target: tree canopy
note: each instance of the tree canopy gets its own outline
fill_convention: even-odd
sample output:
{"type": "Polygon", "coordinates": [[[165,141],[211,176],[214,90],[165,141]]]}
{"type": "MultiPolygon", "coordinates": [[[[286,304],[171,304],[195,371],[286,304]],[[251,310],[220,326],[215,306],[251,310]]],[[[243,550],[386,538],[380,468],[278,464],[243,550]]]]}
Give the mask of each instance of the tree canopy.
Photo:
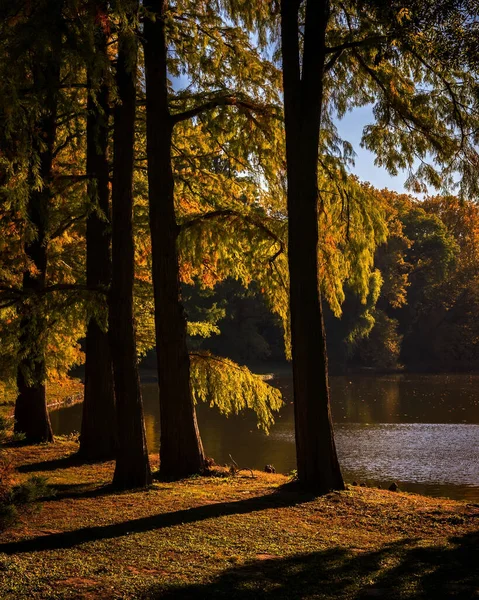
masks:
{"type": "MultiPolygon", "coordinates": [[[[329,339],[327,348],[334,368],[420,366],[455,364],[477,364],[477,240],[478,94],[477,9],[472,0],[400,2],[313,0],[254,3],[247,0],[77,2],[44,0],[32,4],[10,0],[0,8],[0,365],[1,383],[17,393],[16,426],[32,441],[52,440],[47,408],[47,385],[86,362],[85,423],[96,421],[94,406],[110,398],[100,418],[119,428],[135,423],[143,460],[147,462],[137,360],[156,347],[162,417],[163,467],[173,477],[200,471],[205,459],[196,422],[194,402],[208,402],[227,415],[249,408],[256,412],[259,426],[267,431],[281,405],[280,393],[246,366],[269,355],[293,360],[297,417],[305,417],[297,432],[313,455],[309,435],[308,414],[315,414],[317,397],[324,398],[324,411],[317,415],[334,447],[330,418],[323,312],[329,339]],[[364,128],[361,142],[392,175],[407,170],[406,186],[415,194],[436,191],[423,200],[378,189],[350,174],[355,156],[350,141],[340,137],[336,123],[346,112],[371,104],[374,120],[364,128]],[[259,312],[244,326],[247,303],[259,312]],[[240,337],[234,348],[224,341],[227,331],[240,337]]],[[[110,435],[105,457],[128,435],[110,435]]],[[[333,476],[322,491],[341,484],[333,476]]]]}

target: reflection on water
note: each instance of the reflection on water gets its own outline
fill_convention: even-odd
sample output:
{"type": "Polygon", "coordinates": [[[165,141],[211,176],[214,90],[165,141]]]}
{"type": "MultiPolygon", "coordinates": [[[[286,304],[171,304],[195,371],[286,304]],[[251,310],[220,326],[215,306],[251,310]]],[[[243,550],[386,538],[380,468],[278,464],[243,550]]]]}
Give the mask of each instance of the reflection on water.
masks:
{"type": "MultiPolygon", "coordinates": [[[[388,485],[394,480],[400,482],[401,489],[433,495],[479,501],[479,375],[420,375],[400,374],[383,376],[379,375],[331,377],[332,405],[338,451],[346,481],[366,481],[372,484],[388,485]]],[[[274,382],[281,388],[286,402],[269,437],[257,429],[254,415],[243,415],[226,419],[215,410],[203,405],[198,407],[198,419],[206,452],[220,464],[229,462],[229,453],[242,466],[261,469],[267,464],[273,464],[279,472],[288,472],[295,468],[293,428],[292,379],[282,376],[274,382]]],[[[159,418],[157,384],[143,384],[147,438],[150,451],[157,451],[159,444],[159,418]]],[[[55,433],[68,433],[80,429],[81,405],[55,410],[51,416],[55,433]]]]}
{"type": "Polygon", "coordinates": [[[460,374],[438,375],[394,374],[392,375],[344,376],[331,378],[331,390],[333,402],[333,417],[336,422],[375,423],[479,423],[479,375],[468,375],[460,374]]]}

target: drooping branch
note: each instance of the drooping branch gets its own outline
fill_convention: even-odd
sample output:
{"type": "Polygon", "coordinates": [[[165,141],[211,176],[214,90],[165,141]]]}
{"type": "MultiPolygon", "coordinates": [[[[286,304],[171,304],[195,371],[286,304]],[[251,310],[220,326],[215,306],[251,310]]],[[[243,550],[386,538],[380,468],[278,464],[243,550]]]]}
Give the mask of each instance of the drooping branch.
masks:
{"type": "Polygon", "coordinates": [[[456,121],[461,133],[461,147],[463,146],[466,137],[464,120],[460,108],[460,104],[451,84],[444,72],[440,72],[423,57],[417,52],[410,45],[406,45],[406,49],[427,69],[442,81],[447,91],[453,106],[453,111],[456,121]]]}
{"type": "Polygon", "coordinates": [[[19,288],[2,285],[0,285],[0,308],[7,308],[24,301],[29,298],[43,296],[55,292],[69,291],[76,292],[83,291],[100,293],[107,296],[108,292],[105,288],[98,286],[91,286],[79,284],[54,284],[38,290],[26,290],[19,288]]]}
{"type": "Polygon", "coordinates": [[[420,133],[433,145],[435,149],[441,151],[442,147],[442,140],[436,133],[403,103],[398,104],[397,99],[392,98],[391,91],[375,70],[370,67],[361,55],[355,50],[354,54],[359,63],[364,70],[378,86],[391,106],[408,130],[420,133]]]}
{"type": "Polygon", "coordinates": [[[195,226],[205,221],[210,220],[219,219],[238,218],[242,220],[246,223],[255,227],[265,234],[276,243],[279,245],[279,249],[271,260],[274,261],[278,256],[284,252],[285,248],[283,240],[274,232],[262,222],[248,215],[243,214],[238,211],[231,209],[221,209],[207,212],[192,218],[184,222],[179,226],[181,231],[195,226]]]}
{"type": "Polygon", "coordinates": [[[208,111],[221,106],[236,106],[258,114],[267,115],[277,117],[278,115],[274,113],[273,109],[277,109],[277,107],[273,105],[263,105],[252,101],[246,98],[242,98],[236,95],[230,94],[216,97],[185,111],[171,115],[171,119],[174,124],[194,117],[206,111],[208,111]]]}
{"type": "Polygon", "coordinates": [[[243,368],[232,361],[210,353],[208,352],[199,352],[191,351],[188,356],[200,359],[206,361],[214,361],[223,364],[228,367],[236,369],[240,372],[243,368]]]}

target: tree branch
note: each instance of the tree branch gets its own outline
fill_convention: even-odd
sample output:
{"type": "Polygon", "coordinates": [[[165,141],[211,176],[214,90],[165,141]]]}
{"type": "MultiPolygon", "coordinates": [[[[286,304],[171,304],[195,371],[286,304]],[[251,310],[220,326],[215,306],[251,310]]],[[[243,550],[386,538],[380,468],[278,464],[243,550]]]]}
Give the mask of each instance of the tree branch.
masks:
{"type": "Polygon", "coordinates": [[[74,140],[81,137],[83,134],[80,132],[74,132],[66,137],[64,141],[54,150],[53,154],[53,158],[56,158],[60,152],[64,149],[74,140]]]}
{"type": "Polygon", "coordinates": [[[259,229],[275,242],[279,245],[279,249],[269,261],[269,262],[273,262],[278,256],[284,252],[285,248],[283,240],[275,233],[263,223],[248,215],[245,215],[232,209],[225,209],[221,210],[217,210],[204,213],[184,222],[179,226],[181,231],[182,231],[195,226],[207,220],[218,219],[238,218],[251,225],[259,229]]]}
{"type": "Polygon", "coordinates": [[[60,225],[49,237],[50,240],[55,239],[60,236],[68,229],[73,225],[78,222],[86,218],[87,213],[81,213],[83,214],[71,218],[60,225]]]}
{"type": "Polygon", "coordinates": [[[335,64],[342,54],[344,50],[338,50],[337,52],[333,54],[329,61],[325,63],[324,67],[324,71],[325,73],[332,69],[335,64]]]}
{"type": "Polygon", "coordinates": [[[365,38],[361,40],[352,40],[338,45],[333,47],[326,47],[325,51],[326,55],[333,54],[342,53],[344,50],[352,48],[364,47],[373,44],[387,41],[391,39],[391,36],[374,36],[365,38]]]}
{"type": "Polygon", "coordinates": [[[217,97],[196,106],[191,109],[171,115],[171,117],[173,124],[192,118],[204,112],[220,106],[237,106],[248,110],[254,112],[265,115],[269,113],[273,106],[265,106],[234,95],[226,95],[217,97]]]}
{"type": "Polygon", "coordinates": [[[241,219],[247,223],[256,227],[268,235],[268,236],[281,245],[283,245],[283,240],[263,223],[255,219],[248,215],[243,214],[233,209],[218,209],[220,210],[211,211],[197,216],[184,222],[180,226],[181,230],[187,229],[196,225],[206,220],[209,220],[217,218],[227,218],[232,217],[241,219]]]}
{"type": "Polygon", "coordinates": [[[82,291],[97,292],[106,296],[108,294],[108,290],[101,286],[91,286],[79,284],[54,284],[38,290],[31,290],[27,291],[23,289],[0,285],[0,308],[6,308],[22,302],[28,298],[36,296],[43,296],[49,293],[60,291],[82,291]]]}

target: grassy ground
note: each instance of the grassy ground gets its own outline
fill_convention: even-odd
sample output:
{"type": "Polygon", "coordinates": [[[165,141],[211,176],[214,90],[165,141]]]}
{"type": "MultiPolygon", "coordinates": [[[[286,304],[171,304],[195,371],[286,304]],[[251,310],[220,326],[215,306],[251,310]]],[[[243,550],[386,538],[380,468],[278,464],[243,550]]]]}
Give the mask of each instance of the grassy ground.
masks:
{"type": "Polygon", "coordinates": [[[374,489],[354,487],[316,499],[289,488],[285,476],[255,473],[256,477],[218,477],[193,478],[176,483],[156,482],[149,490],[130,493],[116,493],[107,486],[112,476],[112,462],[95,465],[79,463],[73,456],[77,443],[63,439],[50,446],[5,448],[17,468],[20,481],[32,474],[45,474],[57,494],[41,501],[41,510],[28,513],[17,527],[0,535],[0,599],[47,599],[168,598],[214,599],[373,598],[479,598],[479,506],[374,489]]]}

